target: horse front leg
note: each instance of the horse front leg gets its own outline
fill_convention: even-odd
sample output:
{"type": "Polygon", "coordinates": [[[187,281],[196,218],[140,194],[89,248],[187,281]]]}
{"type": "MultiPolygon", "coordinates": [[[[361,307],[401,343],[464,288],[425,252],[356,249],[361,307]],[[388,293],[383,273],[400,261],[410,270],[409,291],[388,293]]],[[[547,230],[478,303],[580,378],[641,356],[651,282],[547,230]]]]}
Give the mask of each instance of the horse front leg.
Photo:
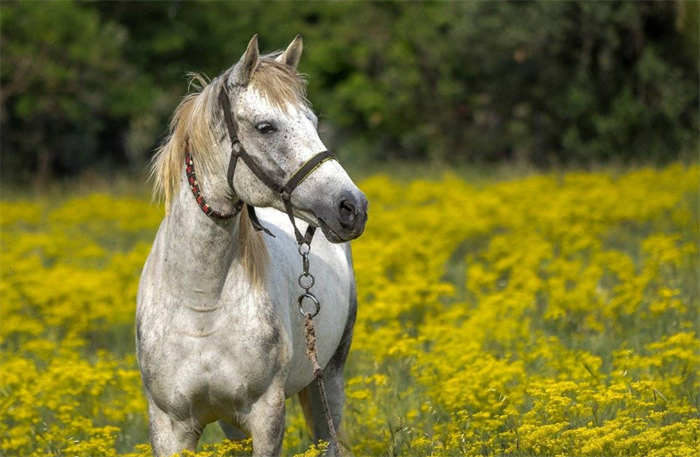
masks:
{"type": "Polygon", "coordinates": [[[169,415],[158,407],[149,396],[149,432],[153,455],[156,457],[164,457],[179,453],[185,450],[195,450],[202,432],[203,428],[191,421],[184,421],[176,419],[169,415]]]}
{"type": "Polygon", "coordinates": [[[273,386],[254,403],[249,414],[246,422],[252,438],[253,446],[253,457],[272,457],[280,455],[284,432],[285,420],[285,397],[283,383],[281,385],[273,386]]]}

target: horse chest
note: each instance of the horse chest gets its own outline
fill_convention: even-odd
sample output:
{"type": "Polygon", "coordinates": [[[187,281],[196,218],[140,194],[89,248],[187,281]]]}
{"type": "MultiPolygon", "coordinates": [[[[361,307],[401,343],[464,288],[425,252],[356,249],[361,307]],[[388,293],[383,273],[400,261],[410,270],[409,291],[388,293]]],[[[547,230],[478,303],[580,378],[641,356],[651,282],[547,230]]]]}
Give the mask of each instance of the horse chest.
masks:
{"type": "Polygon", "coordinates": [[[270,315],[249,315],[222,307],[211,311],[194,311],[190,308],[183,308],[169,316],[160,316],[159,322],[142,322],[149,330],[148,334],[139,338],[139,356],[144,372],[144,380],[153,399],[164,410],[188,410],[192,407],[205,417],[219,417],[244,407],[264,392],[273,381],[286,368],[288,356],[280,327],[270,315]]]}

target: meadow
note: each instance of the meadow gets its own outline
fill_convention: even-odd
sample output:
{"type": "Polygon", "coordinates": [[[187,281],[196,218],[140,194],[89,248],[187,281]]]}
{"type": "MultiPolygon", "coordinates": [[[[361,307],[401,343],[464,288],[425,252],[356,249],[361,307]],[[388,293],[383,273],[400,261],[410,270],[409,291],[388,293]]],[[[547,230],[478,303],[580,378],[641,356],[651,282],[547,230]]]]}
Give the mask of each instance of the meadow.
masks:
{"type": "MultiPolygon", "coordinates": [[[[359,182],[371,205],[366,233],[353,244],[359,299],[359,315],[346,375],[347,398],[342,439],[356,456],[697,456],[700,452],[700,342],[698,338],[699,280],[699,167],[674,164],[661,169],[588,172],[558,172],[472,184],[455,174],[428,180],[397,180],[383,174],[359,182]]],[[[149,456],[146,407],[134,354],[134,310],[139,274],[163,214],[162,207],[151,204],[148,196],[123,190],[107,193],[65,194],[27,199],[5,197],[0,206],[1,235],[0,328],[2,351],[0,390],[0,447],[2,456],[149,456]]],[[[284,455],[319,455],[323,447],[312,444],[296,399],[289,400],[284,455]]],[[[226,442],[217,424],[208,427],[197,454],[203,457],[249,454],[251,442],[226,442]]]]}

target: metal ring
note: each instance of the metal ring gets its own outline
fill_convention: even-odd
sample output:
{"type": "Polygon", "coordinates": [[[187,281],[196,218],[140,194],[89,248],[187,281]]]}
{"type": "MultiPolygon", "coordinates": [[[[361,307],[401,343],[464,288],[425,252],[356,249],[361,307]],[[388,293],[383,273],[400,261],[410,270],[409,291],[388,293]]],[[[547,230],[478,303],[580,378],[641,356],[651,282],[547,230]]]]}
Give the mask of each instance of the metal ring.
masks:
{"type": "Polygon", "coordinates": [[[303,256],[308,254],[310,251],[310,244],[305,242],[300,244],[298,250],[299,254],[303,256]],[[306,247],[306,249],[302,249],[305,245],[306,247]]]}
{"type": "Polygon", "coordinates": [[[315,307],[315,312],[311,316],[312,318],[316,316],[320,311],[320,307],[321,309],[320,303],[313,293],[309,293],[311,292],[306,292],[299,297],[298,302],[298,307],[300,312],[303,316],[307,315],[303,308],[303,300],[306,298],[310,299],[314,303],[315,307]]]}
{"type": "Polygon", "coordinates": [[[315,280],[314,276],[308,273],[304,273],[299,276],[298,281],[298,285],[299,283],[300,287],[307,290],[314,286],[315,282],[315,280]],[[310,278],[310,283],[308,286],[304,284],[302,280],[305,278],[310,278]]]}

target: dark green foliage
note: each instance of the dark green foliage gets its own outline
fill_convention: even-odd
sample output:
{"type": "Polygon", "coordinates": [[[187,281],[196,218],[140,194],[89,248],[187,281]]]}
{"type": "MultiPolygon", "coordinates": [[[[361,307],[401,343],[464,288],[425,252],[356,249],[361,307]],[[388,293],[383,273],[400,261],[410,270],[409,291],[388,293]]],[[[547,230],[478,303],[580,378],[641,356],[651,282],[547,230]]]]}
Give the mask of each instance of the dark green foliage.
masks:
{"type": "Polygon", "coordinates": [[[155,88],[148,83],[148,76],[123,58],[123,50],[129,43],[128,30],[116,23],[103,21],[94,9],[65,2],[44,2],[40,3],[4,3],[0,12],[2,35],[2,148],[3,172],[23,173],[22,178],[32,171],[40,181],[47,178],[51,172],[83,171],[110,159],[114,163],[126,165],[125,148],[120,135],[122,127],[139,113],[151,109],[155,88]]]}
{"type": "Polygon", "coordinates": [[[347,160],[381,160],[401,158],[455,162],[512,160],[543,165],[636,161],[656,163],[695,157],[698,143],[698,2],[537,2],[381,3],[155,2],[79,2],[3,3],[0,12],[2,31],[2,165],[5,173],[42,180],[52,174],[142,167],[165,130],[166,122],[185,88],[185,73],[199,70],[213,77],[237,61],[252,34],[259,33],[261,49],[269,51],[286,46],[298,32],[304,35],[306,46],[300,69],[310,76],[309,96],[322,118],[323,137],[347,160]]]}

